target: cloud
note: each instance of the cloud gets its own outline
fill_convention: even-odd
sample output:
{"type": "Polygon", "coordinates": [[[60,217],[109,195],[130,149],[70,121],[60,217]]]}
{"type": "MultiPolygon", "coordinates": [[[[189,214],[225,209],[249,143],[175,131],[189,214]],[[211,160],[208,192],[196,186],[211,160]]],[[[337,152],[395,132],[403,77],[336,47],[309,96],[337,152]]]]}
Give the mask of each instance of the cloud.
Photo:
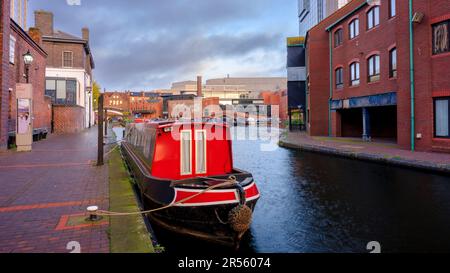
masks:
{"type": "Polygon", "coordinates": [[[82,0],[80,6],[68,6],[65,1],[42,0],[30,2],[30,10],[43,9],[53,11],[55,16],[55,28],[77,35],[81,35],[81,27],[88,26],[91,31],[91,45],[96,65],[94,76],[104,88],[118,90],[129,89],[136,90],[158,88],[168,88],[173,81],[192,79],[198,74],[202,74],[205,78],[229,75],[241,76],[285,76],[285,36],[296,35],[297,26],[296,17],[296,0],[283,1],[271,0],[165,0],[135,0],[131,1],[115,0],[82,0]]]}

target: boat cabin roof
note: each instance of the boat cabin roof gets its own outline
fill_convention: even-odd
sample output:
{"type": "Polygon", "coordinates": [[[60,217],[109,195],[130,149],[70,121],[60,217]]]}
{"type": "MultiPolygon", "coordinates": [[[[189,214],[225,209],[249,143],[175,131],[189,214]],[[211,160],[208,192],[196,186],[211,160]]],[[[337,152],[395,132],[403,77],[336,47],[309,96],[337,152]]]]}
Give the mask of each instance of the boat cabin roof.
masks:
{"type": "Polygon", "coordinates": [[[232,173],[233,169],[232,154],[232,146],[228,126],[222,123],[202,122],[166,121],[149,121],[142,123],[133,123],[128,125],[125,142],[131,147],[142,163],[146,165],[151,175],[158,178],[176,180],[202,176],[207,176],[224,175],[232,173]]]}

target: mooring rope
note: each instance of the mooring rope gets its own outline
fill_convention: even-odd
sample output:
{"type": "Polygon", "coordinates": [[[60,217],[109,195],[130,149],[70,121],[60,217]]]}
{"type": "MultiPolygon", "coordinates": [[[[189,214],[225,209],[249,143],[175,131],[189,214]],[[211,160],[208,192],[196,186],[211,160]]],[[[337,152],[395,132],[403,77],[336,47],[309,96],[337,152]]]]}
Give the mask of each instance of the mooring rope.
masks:
{"type": "Polygon", "coordinates": [[[159,208],[144,211],[134,212],[116,212],[104,210],[98,210],[92,214],[99,216],[118,216],[139,215],[146,214],[166,209],[188,201],[200,195],[210,191],[217,188],[226,186],[230,186],[234,185],[238,183],[235,176],[232,175],[227,178],[229,179],[223,179],[213,178],[210,180],[220,181],[224,181],[224,182],[211,186],[191,196],[185,198],[181,200],[159,208]]]}
{"type": "Polygon", "coordinates": [[[115,146],[108,151],[109,152],[104,153],[104,156],[106,156],[113,152],[113,151],[119,147],[120,147],[120,144],[125,141],[125,140],[128,136],[129,132],[126,132],[126,133],[122,139],[121,140],[113,141],[115,142],[106,143],[105,146],[107,146],[115,144],[117,145],[115,146]]]}

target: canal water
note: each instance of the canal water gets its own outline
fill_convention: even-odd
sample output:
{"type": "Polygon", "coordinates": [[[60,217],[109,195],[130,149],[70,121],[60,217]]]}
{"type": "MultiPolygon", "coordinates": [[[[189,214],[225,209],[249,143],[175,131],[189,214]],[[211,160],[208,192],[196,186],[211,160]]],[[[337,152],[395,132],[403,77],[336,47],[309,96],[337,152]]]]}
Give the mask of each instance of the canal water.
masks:
{"type": "MultiPolygon", "coordinates": [[[[270,253],[285,252],[289,253],[320,252],[369,252],[366,245],[373,240],[379,242],[382,252],[450,252],[450,177],[390,166],[274,147],[260,149],[265,140],[238,140],[233,142],[234,166],[249,171],[253,174],[261,193],[261,197],[255,209],[254,217],[251,229],[242,242],[240,251],[245,253],[258,252],[270,253]]],[[[217,246],[186,238],[155,228],[157,240],[169,252],[206,252],[231,251],[217,246]]],[[[257,128],[249,128],[250,134],[257,128]]]]}

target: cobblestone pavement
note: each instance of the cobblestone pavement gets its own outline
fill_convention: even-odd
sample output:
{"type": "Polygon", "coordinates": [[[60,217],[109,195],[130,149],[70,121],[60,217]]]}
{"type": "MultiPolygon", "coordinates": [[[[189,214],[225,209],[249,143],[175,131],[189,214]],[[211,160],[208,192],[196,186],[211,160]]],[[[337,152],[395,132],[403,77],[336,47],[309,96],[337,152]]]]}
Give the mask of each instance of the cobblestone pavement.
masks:
{"type": "Polygon", "coordinates": [[[301,132],[289,132],[286,136],[282,137],[280,144],[285,147],[298,148],[304,150],[326,153],[366,160],[375,161],[416,168],[438,171],[450,172],[450,154],[429,152],[412,152],[398,147],[395,143],[383,142],[364,142],[360,139],[346,138],[311,137],[301,132]]]}
{"type": "Polygon", "coordinates": [[[100,167],[95,167],[97,139],[97,128],[92,128],[81,133],[68,135],[51,135],[48,139],[34,143],[32,152],[21,153],[9,151],[0,153],[0,252],[69,252],[67,244],[72,241],[80,242],[81,252],[109,252],[109,241],[107,231],[109,223],[105,220],[94,225],[85,223],[83,213],[88,205],[94,204],[105,210],[109,207],[107,165],[100,167]]]}

